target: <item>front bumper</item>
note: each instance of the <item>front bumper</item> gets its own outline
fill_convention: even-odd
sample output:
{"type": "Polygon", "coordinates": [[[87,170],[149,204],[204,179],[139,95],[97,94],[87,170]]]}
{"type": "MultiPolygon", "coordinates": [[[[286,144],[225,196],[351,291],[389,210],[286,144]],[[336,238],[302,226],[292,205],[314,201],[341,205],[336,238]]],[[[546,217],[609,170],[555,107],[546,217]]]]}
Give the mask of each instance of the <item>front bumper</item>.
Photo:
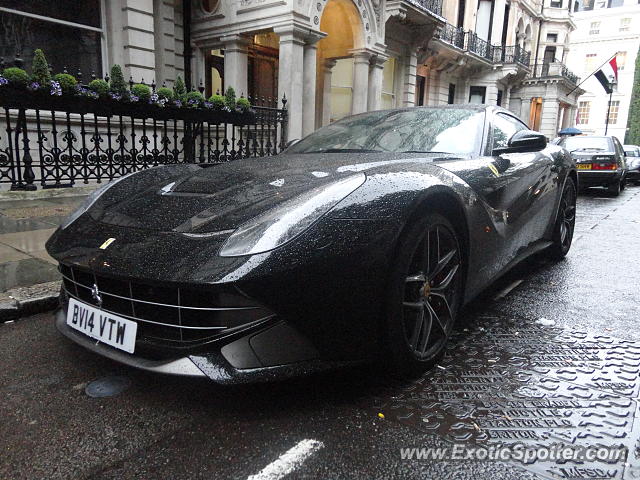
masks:
{"type": "Polygon", "coordinates": [[[85,348],[93,352],[110,359],[129,366],[148,371],[157,373],[198,377],[204,377],[206,376],[189,357],[185,357],[169,360],[153,360],[141,358],[100,343],[81,333],[69,327],[66,323],[66,316],[63,309],[59,309],[56,313],[55,318],[55,324],[58,331],[71,340],[85,348]]]}

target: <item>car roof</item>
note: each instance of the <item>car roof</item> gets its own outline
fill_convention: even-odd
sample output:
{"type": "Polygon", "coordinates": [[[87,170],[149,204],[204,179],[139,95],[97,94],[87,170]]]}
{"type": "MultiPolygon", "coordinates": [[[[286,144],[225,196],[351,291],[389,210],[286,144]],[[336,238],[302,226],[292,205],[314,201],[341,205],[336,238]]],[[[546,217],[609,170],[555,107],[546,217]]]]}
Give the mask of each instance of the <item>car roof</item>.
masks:
{"type": "Polygon", "coordinates": [[[628,148],[640,149],[640,146],[636,145],[623,145],[623,148],[627,149],[628,148]]]}

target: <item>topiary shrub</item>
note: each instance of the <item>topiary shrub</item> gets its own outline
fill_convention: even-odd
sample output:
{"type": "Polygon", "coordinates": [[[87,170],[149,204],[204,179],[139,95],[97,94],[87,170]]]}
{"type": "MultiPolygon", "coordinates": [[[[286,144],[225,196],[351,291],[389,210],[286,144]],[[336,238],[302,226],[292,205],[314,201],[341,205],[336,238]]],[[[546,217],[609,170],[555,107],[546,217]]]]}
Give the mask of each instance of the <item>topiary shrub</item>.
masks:
{"type": "Polygon", "coordinates": [[[178,100],[184,101],[186,98],[186,87],[184,82],[181,76],[178,75],[174,84],[173,90],[175,99],[178,100]]]}
{"type": "Polygon", "coordinates": [[[246,98],[242,97],[237,100],[236,105],[238,109],[244,112],[250,110],[251,106],[250,101],[246,98]]]}
{"type": "Polygon", "coordinates": [[[131,93],[143,101],[149,101],[152,92],[150,87],[144,84],[134,84],[131,89],[131,93]]]}
{"type": "Polygon", "coordinates": [[[60,73],[54,76],[54,80],[59,83],[63,93],[75,93],[77,84],[77,81],[74,76],[64,73],[60,73]]]}
{"type": "Polygon", "coordinates": [[[208,100],[212,105],[213,108],[217,110],[221,110],[224,108],[225,104],[225,99],[222,95],[218,94],[213,94],[208,100]]]}
{"type": "Polygon", "coordinates": [[[159,99],[168,100],[172,100],[174,96],[174,93],[172,89],[166,87],[162,87],[158,89],[156,93],[157,93],[159,99]]]}
{"type": "Polygon", "coordinates": [[[49,86],[51,79],[51,75],[49,71],[48,63],[44,54],[41,49],[36,49],[34,52],[34,56],[32,61],[32,65],[31,72],[32,70],[31,79],[32,81],[37,83],[42,86],[49,86]]]}
{"type": "Polygon", "coordinates": [[[2,73],[3,76],[9,83],[20,86],[26,86],[29,80],[29,77],[26,71],[20,68],[16,67],[10,67],[5,69],[2,73]]]}
{"type": "Polygon", "coordinates": [[[228,87],[225,93],[225,104],[226,106],[230,111],[234,111],[236,108],[236,98],[235,91],[232,87],[228,87]]]}
{"type": "Polygon", "coordinates": [[[198,91],[190,91],[186,96],[186,101],[191,105],[196,107],[201,105],[204,100],[204,98],[202,94],[198,91]]]}
{"type": "Polygon", "coordinates": [[[109,84],[105,80],[99,79],[94,79],[89,83],[88,88],[100,96],[106,96],[109,91],[109,84]]]}
{"type": "Polygon", "coordinates": [[[127,87],[127,83],[125,82],[121,67],[117,64],[114,64],[111,69],[110,74],[110,92],[122,96],[126,96],[128,93],[127,87]]]}

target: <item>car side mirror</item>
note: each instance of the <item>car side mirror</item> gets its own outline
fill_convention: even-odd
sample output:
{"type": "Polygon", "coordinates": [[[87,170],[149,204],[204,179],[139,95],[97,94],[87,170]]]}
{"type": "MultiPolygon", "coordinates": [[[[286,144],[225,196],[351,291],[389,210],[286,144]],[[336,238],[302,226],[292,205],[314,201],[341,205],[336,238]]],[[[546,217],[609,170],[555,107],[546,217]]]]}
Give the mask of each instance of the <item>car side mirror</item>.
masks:
{"type": "Polygon", "coordinates": [[[507,153],[532,152],[543,150],[547,145],[547,140],[546,136],[538,132],[527,130],[519,130],[509,140],[507,146],[495,148],[493,151],[493,155],[499,155],[507,153]]]}

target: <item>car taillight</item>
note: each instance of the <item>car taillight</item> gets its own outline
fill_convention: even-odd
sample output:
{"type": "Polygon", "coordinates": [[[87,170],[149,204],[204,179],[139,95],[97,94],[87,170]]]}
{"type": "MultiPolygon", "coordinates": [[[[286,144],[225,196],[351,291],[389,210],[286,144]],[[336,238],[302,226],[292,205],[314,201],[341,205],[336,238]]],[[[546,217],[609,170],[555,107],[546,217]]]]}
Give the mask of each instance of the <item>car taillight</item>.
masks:
{"type": "Polygon", "coordinates": [[[593,163],[592,165],[592,169],[595,170],[617,170],[617,164],[613,163],[614,164],[608,163],[593,163]]]}

